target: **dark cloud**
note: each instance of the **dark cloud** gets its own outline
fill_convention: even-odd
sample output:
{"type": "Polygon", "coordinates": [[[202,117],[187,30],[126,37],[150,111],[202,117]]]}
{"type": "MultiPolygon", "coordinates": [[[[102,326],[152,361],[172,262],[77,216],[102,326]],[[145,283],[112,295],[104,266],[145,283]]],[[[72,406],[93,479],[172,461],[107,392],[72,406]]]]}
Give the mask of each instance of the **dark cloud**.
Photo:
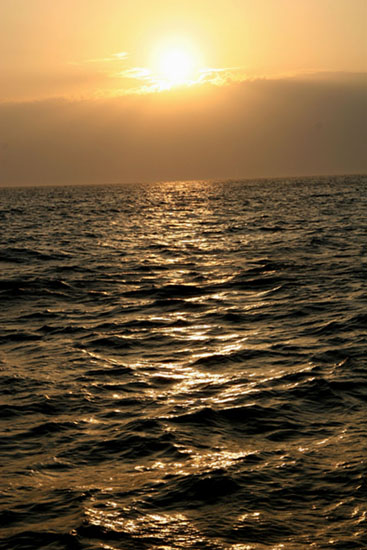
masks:
{"type": "Polygon", "coordinates": [[[1,148],[0,153],[1,184],[93,183],[150,180],[270,176],[360,172],[366,171],[367,113],[366,79],[364,75],[325,74],[296,78],[246,81],[220,86],[206,85],[177,92],[123,96],[119,98],[77,101],[53,100],[28,103],[4,103],[0,105],[1,148]]]}

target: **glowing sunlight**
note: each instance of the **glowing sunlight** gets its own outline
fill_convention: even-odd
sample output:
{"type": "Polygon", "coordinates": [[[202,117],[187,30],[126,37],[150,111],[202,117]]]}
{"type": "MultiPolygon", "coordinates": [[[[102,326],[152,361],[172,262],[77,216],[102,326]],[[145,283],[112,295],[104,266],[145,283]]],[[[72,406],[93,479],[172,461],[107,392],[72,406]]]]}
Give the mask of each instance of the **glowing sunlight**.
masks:
{"type": "Polygon", "coordinates": [[[160,72],[163,78],[174,85],[184,83],[193,75],[193,62],[189,54],[182,50],[174,49],[166,52],[162,57],[160,63],[160,72]]]}
{"type": "Polygon", "coordinates": [[[201,60],[199,55],[191,43],[175,40],[170,42],[166,41],[158,46],[154,51],[152,58],[153,73],[160,88],[164,89],[168,89],[175,86],[190,85],[197,81],[200,73],[200,64],[201,60]]]}

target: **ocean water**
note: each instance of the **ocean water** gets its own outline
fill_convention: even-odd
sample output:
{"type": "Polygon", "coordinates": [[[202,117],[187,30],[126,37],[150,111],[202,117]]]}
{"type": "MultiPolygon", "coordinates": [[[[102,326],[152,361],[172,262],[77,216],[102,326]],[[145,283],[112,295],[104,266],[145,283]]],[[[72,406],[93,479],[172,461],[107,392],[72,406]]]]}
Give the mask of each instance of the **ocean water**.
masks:
{"type": "Polygon", "coordinates": [[[167,550],[175,549],[240,550],[367,549],[367,329],[367,177],[349,176],[281,180],[169,183],[138,185],[0,189],[0,549],[167,550]]]}

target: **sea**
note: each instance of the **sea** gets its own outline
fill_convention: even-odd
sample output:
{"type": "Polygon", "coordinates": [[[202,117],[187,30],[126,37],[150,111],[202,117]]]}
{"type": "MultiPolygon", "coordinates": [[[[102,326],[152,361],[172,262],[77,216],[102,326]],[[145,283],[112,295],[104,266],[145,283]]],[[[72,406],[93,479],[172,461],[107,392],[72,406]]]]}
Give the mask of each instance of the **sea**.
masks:
{"type": "Polygon", "coordinates": [[[367,549],[367,175],[279,179],[175,182],[107,185],[1,188],[0,198],[0,548],[7,550],[276,550],[367,549]]]}

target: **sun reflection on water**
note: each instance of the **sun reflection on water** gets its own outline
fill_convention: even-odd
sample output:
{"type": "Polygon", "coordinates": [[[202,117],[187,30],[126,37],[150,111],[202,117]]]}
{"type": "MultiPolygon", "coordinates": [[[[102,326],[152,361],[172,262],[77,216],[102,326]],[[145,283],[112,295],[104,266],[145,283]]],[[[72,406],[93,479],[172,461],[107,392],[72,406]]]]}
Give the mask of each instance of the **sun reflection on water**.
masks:
{"type": "Polygon", "coordinates": [[[130,535],[138,546],[141,540],[145,548],[145,539],[152,541],[152,537],[159,537],[160,543],[158,549],[172,549],[172,544],[166,545],[164,541],[170,541],[174,540],[176,545],[180,548],[191,548],[194,543],[196,547],[200,542],[205,543],[205,539],[199,531],[187,517],[181,513],[151,513],[141,514],[136,517],[131,517],[132,513],[131,509],[116,510],[116,504],[109,502],[109,510],[99,510],[94,507],[90,507],[86,509],[85,514],[89,524],[103,528],[108,530],[116,535],[119,533],[126,535],[130,535]]]}

